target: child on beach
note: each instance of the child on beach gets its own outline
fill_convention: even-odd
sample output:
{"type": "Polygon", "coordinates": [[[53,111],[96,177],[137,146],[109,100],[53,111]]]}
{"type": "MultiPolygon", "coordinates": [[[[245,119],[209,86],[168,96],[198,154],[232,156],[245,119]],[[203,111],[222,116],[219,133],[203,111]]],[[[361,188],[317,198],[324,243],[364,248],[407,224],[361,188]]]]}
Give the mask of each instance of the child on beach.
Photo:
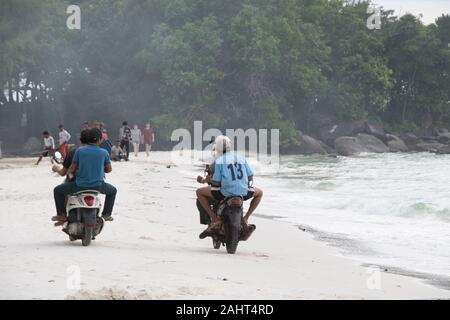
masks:
{"type": "Polygon", "coordinates": [[[45,131],[43,132],[44,150],[39,157],[35,165],[39,165],[39,164],[43,157],[47,157],[49,156],[51,160],[52,165],[53,164],[53,160],[52,157],[54,153],[55,149],[55,142],[53,137],[49,135],[49,131],[45,131]]]}

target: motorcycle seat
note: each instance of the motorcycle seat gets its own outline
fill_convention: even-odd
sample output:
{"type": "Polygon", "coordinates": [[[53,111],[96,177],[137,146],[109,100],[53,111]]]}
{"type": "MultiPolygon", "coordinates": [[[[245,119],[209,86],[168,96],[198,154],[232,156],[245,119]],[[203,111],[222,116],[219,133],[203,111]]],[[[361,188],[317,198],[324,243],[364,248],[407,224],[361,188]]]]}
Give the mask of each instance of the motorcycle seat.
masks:
{"type": "Polygon", "coordinates": [[[82,190],[84,191],[80,191],[72,194],[70,195],[76,196],[82,194],[90,194],[97,195],[101,192],[94,190],[82,190]]]}

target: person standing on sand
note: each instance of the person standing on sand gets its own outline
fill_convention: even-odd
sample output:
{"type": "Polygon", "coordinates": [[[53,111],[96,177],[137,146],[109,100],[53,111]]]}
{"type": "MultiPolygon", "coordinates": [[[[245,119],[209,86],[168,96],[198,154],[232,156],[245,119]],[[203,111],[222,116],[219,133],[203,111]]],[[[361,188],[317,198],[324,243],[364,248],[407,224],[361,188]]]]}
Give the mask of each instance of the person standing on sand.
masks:
{"type": "Polygon", "coordinates": [[[141,131],[138,126],[136,123],[131,131],[131,139],[133,144],[133,148],[135,155],[135,157],[138,157],[139,149],[141,141],[142,135],[141,131]]]}
{"type": "Polygon", "coordinates": [[[35,164],[35,165],[39,165],[39,164],[43,157],[51,156],[50,157],[52,165],[53,163],[53,159],[51,158],[53,155],[55,151],[55,142],[53,137],[49,135],[49,133],[48,131],[44,131],[43,133],[44,147],[44,151],[43,151],[35,164]]]}
{"type": "Polygon", "coordinates": [[[127,161],[129,160],[130,146],[130,141],[132,141],[131,134],[131,130],[128,125],[129,124],[125,121],[124,121],[119,131],[119,135],[120,145],[121,149],[125,151],[126,152],[126,156],[125,160],[127,161]]]}
{"type": "Polygon", "coordinates": [[[154,133],[150,123],[147,123],[145,128],[143,131],[142,135],[145,146],[146,152],[148,158],[152,147],[152,145],[154,142],[154,133]]]}
{"type": "Polygon", "coordinates": [[[70,133],[66,131],[63,125],[59,125],[58,127],[60,132],[59,133],[59,151],[61,154],[64,159],[67,155],[67,153],[68,143],[71,137],[70,133]]]}

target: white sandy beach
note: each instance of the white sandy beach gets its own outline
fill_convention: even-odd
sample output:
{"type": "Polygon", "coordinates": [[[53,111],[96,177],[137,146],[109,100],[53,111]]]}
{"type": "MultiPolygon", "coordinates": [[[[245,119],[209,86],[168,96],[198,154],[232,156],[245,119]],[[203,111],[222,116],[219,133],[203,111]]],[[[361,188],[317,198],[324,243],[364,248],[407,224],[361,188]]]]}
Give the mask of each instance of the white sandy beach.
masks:
{"type": "MultiPolygon", "coordinates": [[[[153,152],[148,160],[142,152],[137,160],[130,155],[132,162],[113,164],[113,172],[108,175],[108,181],[116,186],[118,190],[113,223],[107,223],[103,231],[90,247],[82,247],[80,242],[69,243],[68,237],[52,224],[50,217],[55,214],[52,188],[64,180],[50,172],[50,162],[45,158],[39,167],[33,165],[35,159],[0,159],[0,299],[89,299],[93,298],[162,299],[420,299],[450,298],[450,291],[431,286],[414,278],[381,272],[380,290],[367,285],[371,274],[356,261],[340,256],[337,249],[313,239],[311,234],[301,231],[294,225],[255,217],[251,222],[257,224],[257,230],[249,241],[240,243],[236,255],[228,255],[224,249],[214,251],[209,239],[201,240],[197,237],[204,227],[200,225],[195,200],[196,177],[186,173],[192,168],[175,167],[167,168],[169,153],[153,152]],[[81,270],[81,289],[69,288],[72,266],[81,270]]],[[[265,196],[261,205],[262,210],[266,201],[278,201],[270,197],[270,190],[265,190],[265,196]]]]}

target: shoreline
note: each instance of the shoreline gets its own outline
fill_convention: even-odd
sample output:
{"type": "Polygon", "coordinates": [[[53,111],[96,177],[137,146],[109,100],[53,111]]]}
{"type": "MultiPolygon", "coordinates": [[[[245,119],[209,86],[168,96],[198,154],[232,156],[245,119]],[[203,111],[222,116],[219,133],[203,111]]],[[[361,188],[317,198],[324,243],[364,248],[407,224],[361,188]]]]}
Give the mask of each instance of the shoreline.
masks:
{"type": "MultiPolygon", "coordinates": [[[[148,160],[142,152],[137,160],[132,156],[130,163],[113,163],[113,172],[106,178],[119,189],[114,212],[115,221],[108,224],[90,247],[85,248],[78,242],[70,243],[60,229],[53,227],[50,218],[53,213],[52,188],[63,180],[50,173],[50,163],[47,158],[37,167],[32,164],[34,159],[0,159],[0,189],[0,255],[2,262],[0,266],[1,282],[0,299],[111,299],[115,298],[138,299],[450,299],[450,291],[441,289],[409,276],[380,272],[380,289],[370,289],[367,284],[371,276],[366,267],[348,257],[341,257],[338,249],[318,240],[309,232],[302,232],[294,225],[256,216],[251,220],[258,228],[248,241],[240,243],[236,255],[228,255],[224,249],[214,250],[209,240],[200,240],[197,235],[203,230],[195,204],[195,177],[190,176],[191,167],[171,166],[167,152],[153,152],[148,160]],[[68,267],[76,265],[81,269],[81,290],[67,288],[68,267]],[[6,228],[11,229],[14,233],[6,233],[6,228]]],[[[268,189],[261,204],[270,199],[268,189]]]]}
{"type": "Polygon", "coordinates": [[[358,250],[359,246],[353,246],[348,243],[357,243],[357,241],[349,239],[347,237],[336,234],[325,232],[307,225],[297,224],[287,221],[276,220],[285,217],[277,216],[268,216],[258,215],[258,217],[275,221],[281,223],[285,223],[296,226],[300,232],[308,233],[312,235],[314,240],[325,243],[338,249],[344,258],[347,258],[359,262],[361,266],[369,268],[374,267],[378,268],[382,272],[410,277],[417,279],[435,287],[446,290],[450,290],[450,277],[444,275],[417,271],[405,268],[377,263],[368,263],[363,261],[364,258],[355,258],[356,252],[361,251],[366,255],[371,251],[370,249],[358,250]]]}

